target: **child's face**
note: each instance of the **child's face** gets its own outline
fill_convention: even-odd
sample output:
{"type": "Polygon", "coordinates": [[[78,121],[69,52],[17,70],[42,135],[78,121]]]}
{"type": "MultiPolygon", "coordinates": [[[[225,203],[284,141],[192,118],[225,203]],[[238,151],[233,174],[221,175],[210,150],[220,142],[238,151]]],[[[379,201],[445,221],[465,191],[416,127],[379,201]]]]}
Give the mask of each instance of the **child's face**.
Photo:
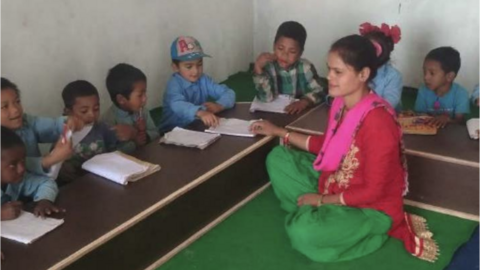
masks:
{"type": "Polygon", "coordinates": [[[424,61],[423,69],[425,85],[430,89],[435,91],[442,87],[447,85],[452,82],[454,78],[454,72],[446,73],[442,68],[440,62],[433,60],[428,59],[424,61]]]}
{"type": "Polygon", "coordinates": [[[95,95],[87,96],[79,97],[75,98],[75,102],[71,109],[67,109],[67,114],[74,116],[82,120],[86,126],[94,123],[98,121],[99,117],[100,108],[99,97],[95,95]]]}
{"type": "Polygon", "coordinates": [[[136,113],[137,112],[141,111],[144,106],[145,106],[147,101],[146,88],[146,82],[144,81],[136,81],[133,86],[133,90],[128,99],[120,95],[117,95],[117,100],[120,105],[121,108],[127,111],[136,113]]]}
{"type": "Polygon", "coordinates": [[[172,67],[175,72],[177,72],[184,78],[190,82],[194,83],[195,82],[202,76],[203,72],[203,60],[202,58],[190,61],[183,61],[178,63],[178,65],[172,63],[172,67]]]}
{"type": "Polygon", "coordinates": [[[23,122],[23,110],[22,106],[20,102],[20,98],[16,91],[12,89],[8,88],[1,90],[1,125],[8,128],[13,130],[17,129],[21,127],[23,122]]]}
{"type": "Polygon", "coordinates": [[[1,183],[4,184],[17,183],[21,181],[25,172],[25,163],[26,151],[24,146],[17,146],[12,148],[1,151],[1,183]]]}
{"type": "Polygon", "coordinates": [[[276,57],[278,65],[284,69],[286,69],[298,61],[302,53],[301,49],[297,41],[290,38],[284,37],[280,37],[274,45],[274,53],[276,57]]]}
{"type": "Polygon", "coordinates": [[[355,92],[363,87],[368,79],[369,74],[370,74],[368,69],[363,69],[362,71],[358,72],[351,66],[343,62],[343,61],[337,52],[329,52],[327,61],[328,73],[327,77],[328,81],[328,87],[329,95],[333,97],[342,97],[347,96],[355,92]]]}

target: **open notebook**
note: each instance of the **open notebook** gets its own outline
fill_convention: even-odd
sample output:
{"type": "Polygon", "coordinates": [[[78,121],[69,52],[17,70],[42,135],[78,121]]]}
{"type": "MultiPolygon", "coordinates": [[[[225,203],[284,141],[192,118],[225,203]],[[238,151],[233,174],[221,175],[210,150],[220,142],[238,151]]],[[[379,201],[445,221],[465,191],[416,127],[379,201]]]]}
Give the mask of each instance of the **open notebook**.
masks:
{"type": "MultiPolygon", "coordinates": [[[[62,143],[66,143],[71,140],[72,144],[72,147],[75,148],[88,134],[91,130],[93,126],[93,125],[86,126],[81,130],[77,132],[73,132],[64,125],[64,130],[61,136],[62,136],[62,143]]],[[[52,177],[50,178],[55,179],[57,178],[63,162],[59,162],[51,166],[50,170],[47,174],[47,176],[52,177]]]]}
{"type": "Polygon", "coordinates": [[[286,113],[285,111],[285,107],[289,105],[293,102],[295,101],[295,99],[288,95],[278,95],[277,98],[270,102],[264,102],[260,101],[257,97],[255,97],[251,104],[250,111],[250,112],[261,111],[279,113],[286,113]]]}
{"type": "Polygon", "coordinates": [[[159,165],[149,163],[117,151],[114,152],[101,154],[97,155],[82,164],[82,168],[85,170],[103,177],[120,184],[125,185],[129,182],[133,182],[145,177],[161,169],[159,165]]]}
{"type": "Polygon", "coordinates": [[[1,221],[1,236],[5,238],[9,239],[26,244],[29,244],[51,231],[65,222],[63,219],[59,219],[47,218],[43,219],[35,216],[31,213],[22,211],[19,217],[13,220],[1,221]]]}
{"type": "Polygon", "coordinates": [[[216,141],[220,138],[220,134],[214,134],[202,132],[188,130],[178,127],[176,127],[171,131],[167,133],[160,139],[160,143],[171,144],[180,146],[191,147],[195,148],[204,149],[216,141]]]}
{"type": "Polygon", "coordinates": [[[480,119],[478,118],[472,118],[466,122],[467,129],[470,137],[472,139],[478,140],[480,135],[480,119]]]}
{"type": "Polygon", "coordinates": [[[256,134],[251,133],[249,129],[251,124],[257,120],[253,120],[249,121],[232,118],[228,119],[224,118],[220,118],[219,126],[215,127],[211,127],[205,130],[205,132],[221,134],[234,136],[249,137],[254,137],[256,134]]]}

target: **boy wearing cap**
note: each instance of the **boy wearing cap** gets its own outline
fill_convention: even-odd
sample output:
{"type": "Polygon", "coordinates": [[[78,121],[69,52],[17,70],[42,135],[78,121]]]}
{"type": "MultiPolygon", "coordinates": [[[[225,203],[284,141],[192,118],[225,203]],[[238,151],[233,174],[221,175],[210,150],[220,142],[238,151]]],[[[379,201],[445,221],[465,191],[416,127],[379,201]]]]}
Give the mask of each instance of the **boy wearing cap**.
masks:
{"type": "Polygon", "coordinates": [[[320,103],[324,97],[323,90],[319,83],[319,77],[313,64],[307,60],[301,58],[303,52],[307,34],[305,29],[300,23],[293,21],[288,21],[281,24],[278,29],[274,40],[273,53],[265,52],[260,54],[255,63],[253,80],[257,91],[257,97],[264,102],[271,102],[280,94],[285,94],[299,99],[299,101],[294,102],[285,108],[285,111],[290,114],[298,113],[304,110],[311,105],[320,103]]]}
{"type": "Polygon", "coordinates": [[[170,131],[175,127],[185,127],[196,119],[200,119],[206,126],[216,126],[220,120],[215,114],[225,109],[233,108],[235,101],[235,92],[224,85],[220,85],[216,83],[208,76],[203,73],[203,57],[211,57],[204,53],[200,44],[194,37],[182,36],[174,40],[171,47],[172,68],[174,72],[167,85],[166,91],[164,94],[162,119],[160,125],[160,132],[163,133],[170,131]],[[212,99],[216,102],[207,102],[208,99],[212,99]]]}

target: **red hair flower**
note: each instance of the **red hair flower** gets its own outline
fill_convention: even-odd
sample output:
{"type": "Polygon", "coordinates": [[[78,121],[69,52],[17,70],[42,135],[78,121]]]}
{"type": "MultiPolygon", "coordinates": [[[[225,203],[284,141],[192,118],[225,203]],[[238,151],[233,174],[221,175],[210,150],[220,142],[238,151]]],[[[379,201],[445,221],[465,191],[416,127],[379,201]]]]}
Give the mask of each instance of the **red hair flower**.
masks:
{"type": "Polygon", "coordinates": [[[382,24],[380,28],[367,22],[360,25],[359,31],[362,36],[364,36],[369,33],[372,32],[381,32],[385,34],[385,36],[392,38],[394,44],[396,44],[400,41],[401,37],[401,29],[397,26],[399,25],[395,25],[391,27],[387,24],[383,23],[382,24]]]}

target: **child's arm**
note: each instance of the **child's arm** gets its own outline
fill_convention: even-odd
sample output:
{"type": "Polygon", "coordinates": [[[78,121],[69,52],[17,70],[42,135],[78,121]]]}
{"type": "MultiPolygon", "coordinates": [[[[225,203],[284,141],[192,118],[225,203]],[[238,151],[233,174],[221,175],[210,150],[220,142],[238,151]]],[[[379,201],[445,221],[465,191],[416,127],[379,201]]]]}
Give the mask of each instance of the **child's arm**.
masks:
{"type": "Polygon", "coordinates": [[[425,95],[425,91],[430,91],[426,89],[424,89],[424,86],[423,86],[418,89],[414,110],[417,113],[427,113],[428,111],[427,103],[425,95]]]}
{"type": "MultiPolygon", "coordinates": [[[[207,90],[208,96],[216,100],[216,103],[220,105],[222,107],[220,111],[226,109],[232,108],[234,106],[236,97],[235,92],[231,89],[224,85],[221,85],[217,83],[211,78],[205,75],[204,77],[205,79],[205,86],[207,90]]],[[[220,112],[216,111],[215,113],[220,112]]]]}
{"type": "Polygon", "coordinates": [[[23,205],[24,204],[20,201],[10,201],[1,205],[1,219],[2,221],[7,220],[11,220],[15,219],[20,215],[23,205]]]}
{"type": "Polygon", "coordinates": [[[270,69],[275,69],[272,65],[268,63],[260,70],[263,72],[259,73],[255,72],[253,76],[253,80],[255,87],[257,91],[257,96],[261,101],[266,102],[270,102],[274,100],[278,92],[278,89],[275,89],[275,85],[273,80],[273,76],[269,72],[270,69]]]}
{"type": "Polygon", "coordinates": [[[36,202],[36,205],[33,212],[37,216],[45,217],[47,215],[64,211],[65,210],[52,204],[55,200],[58,193],[58,187],[55,181],[50,178],[43,176],[36,175],[26,172],[23,180],[22,195],[24,196],[33,197],[33,201],[36,202]]]}
{"type": "Polygon", "coordinates": [[[187,98],[183,95],[181,86],[175,81],[170,81],[167,88],[167,91],[164,97],[164,101],[178,117],[185,119],[190,122],[192,122],[196,119],[198,111],[206,111],[206,108],[202,105],[196,105],[191,102],[187,100],[187,98]]]}

